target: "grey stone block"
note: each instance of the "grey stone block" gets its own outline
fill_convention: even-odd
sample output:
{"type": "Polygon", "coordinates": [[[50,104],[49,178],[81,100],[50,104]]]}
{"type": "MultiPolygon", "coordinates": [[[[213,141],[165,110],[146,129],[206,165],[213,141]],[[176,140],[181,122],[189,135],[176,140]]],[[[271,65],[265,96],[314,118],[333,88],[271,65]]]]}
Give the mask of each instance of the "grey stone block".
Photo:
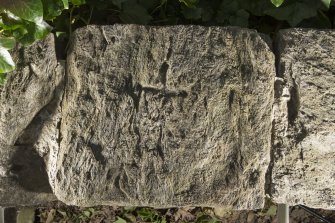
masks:
{"type": "Polygon", "coordinates": [[[67,203],[81,206],[102,205],[120,205],[164,207],[181,206],[207,206],[238,209],[255,209],[263,207],[265,193],[269,193],[276,203],[299,204],[320,208],[334,208],[335,159],[335,64],[334,60],[335,32],[297,29],[280,31],[275,49],[278,62],[276,79],[274,59],[268,39],[251,30],[234,28],[187,26],[159,27],[148,27],[132,25],[117,25],[113,26],[89,26],[78,30],[74,33],[67,60],[67,74],[64,86],[64,65],[57,63],[53,35],[25,49],[19,48],[13,53],[18,66],[1,90],[0,131],[0,205],[34,205],[57,199],[67,203]]]}
{"type": "Polygon", "coordinates": [[[53,162],[57,159],[53,155],[58,152],[59,142],[55,143],[58,138],[57,128],[55,122],[57,118],[55,115],[57,113],[56,108],[60,101],[60,96],[63,90],[64,68],[57,60],[53,35],[49,35],[45,40],[37,42],[30,46],[25,48],[18,46],[13,52],[13,57],[17,64],[16,70],[8,75],[8,79],[5,85],[1,87],[0,108],[0,157],[1,161],[0,168],[0,204],[4,206],[27,205],[35,205],[58,199],[53,194],[49,179],[52,179],[52,170],[53,162]]]}
{"type": "Polygon", "coordinates": [[[335,168],[334,164],[335,158],[335,56],[335,31],[327,31],[296,29],[280,31],[278,41],[278,77],[276,87],[274,110],[274,127],[272,185],[271,191],[275,202],[293,205],[298,204],[304,204],[311,207],[320,208],[335,208],[335,168]]]}
{"type": "Polygon", "coordinates": [[[51,101],[55,94],[55,90],[60,83],[64,75],[63,69],[59,64],[56,57],[54,41],[53,35],[49,35],[43,41],[39,41],[28,47],[27,48],[21,47],[16,48],[13,52],[14,61],[18,64],[15,70],[8,75],[7,83],[1,88],[0,107],[0,144],[7,145],[14,145],[19,136],[22,132],[31,122],[37,113],[46,105],[51,101]]]}
{"type": "Polygon", "coordinates": [[[18,146],[2,146],[0,152],[0,205],[6,207],[24,205],[32,205],[43,204],[49,201],[56,200],[57,199],[52,192],[52,189],[49,183],[44,161],[42,157],[40,157],[36,151],[28,147],[18,146]]]}
{"type": "Polygon", "coordinates": [[[265,173],[268,167],[271,142],[271,110],[273,102],[273,83],[275,75],[274,56],[268,46],[255,31],[235,28],[188,26],[160,27],[149,27],[130,25],[117,25],[113,26],[89,26],[78,30],[74,33],[68,57],[67,78],[64,99],[62,103],[61,140],[54,190],[56,196],[65,203],[82,206],[99,205],[123,205],[165,207],[190,205],[195,206],[222,206],[238,209],[254,209],[263,207],[264,197],[265,173]]]}

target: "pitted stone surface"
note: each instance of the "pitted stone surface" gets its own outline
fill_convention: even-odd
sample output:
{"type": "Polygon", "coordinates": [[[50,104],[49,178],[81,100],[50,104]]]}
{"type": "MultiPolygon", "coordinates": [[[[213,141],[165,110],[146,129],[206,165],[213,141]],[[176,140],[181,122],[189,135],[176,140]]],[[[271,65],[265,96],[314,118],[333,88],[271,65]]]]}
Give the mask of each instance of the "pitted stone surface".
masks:
{"type": "Polygon", "coordinates": [[[131,25],[116,25],[114,26],[89,26],[78,30],[74,33],[68,57],[67,78],[64,98],[62,104],[61,139],[54,192],[57,197],[68,204],[84,206],[100,204],[162,207],[191,205],[196,206],[224,206],[236,209],[254,209],[263,207],[264,197],[265,173],[268,167],[271,142],[271,111],[273,100],[273,83],[275,75],[274,56],[266,44],[255,31],[245,29],[214,27],[208,28],[195,26],[147,27],[131,25]]]}
{"type": "Polygon", "coordinates": [[[17,66],[15,70],[9,74],[6,84],[1,88],[0,119],[0,144],[7,145],[14,145],[19,136],[22,132],[30,123],[39,111],[53,99],[55,91],[63,77],[63,69],[59,64],[56,57],[54,41],[53,35],[49,35],[43,41],[39,41],[26,48],[21,47],[13,50],[13,56],[17,66]]]}
{"type": "Polygon", "coordinates": [[[278,74],[282,79],[277,79],[274,110],[275,119],[273,157],[274,161],[272,176],[272,194],[275,202],[293,205],[298,204],[305,204],[312,207],[327,208],[335,209],[335,168],[334,164],[335,156],[335,31],[324,31],[293,29],[280,31],[278,41],[278,49],[279,55],[278,74]]]}
{"type": "Polygon", "coordinates": [[[265,193],[269,193],[276,203],[300,204],[320,208],[335,208],[334,193],[335,103],[335,64],[334,60],[335,32],[296,29],[281,31],[274,50],[278,58],[277,76],[275,80],[274,61],[266,36],[261,38],[256,32],[247,29],[191,26],[159,27],[147,27],[131,25],[91,26],[76,31],[69,52],[65,93],[64,88],[64,65],[57,63],[53,35],[24,49],[18,49],[13,52],[17,65],[16,71],[10,74],[6,85],[1,88],[0,133],[0,205],[7,206],[39,204],[57,199],[80,206],[101,205],[122,205],[164,207],[177,206],[217,206],[236,209],[254,209],[263,207],[265,193]]]}
{"type": "Polygon", "coordinates": [[[44,161],[35,150],[30,147],[20,146],[2,146],[0,153],[0,202],[1,206],[5,207],[25,205],[27,206],[44,204],[51,201],[58,200],[53,193],[49,183],[44,161]]]}
{"type": "Polygon", "coordinates": [[[62,92],[62,81],[64,78],[64,68],[57,60],[53,35],[48,35],[45,40],[39,41],[28,47],[24,47],[18,46],[13,52],[13,56],[17,66],[15,71],[8,74],[8,78],[5,85],[1,86],[0,109],[0,199],[0,205],[4,206],[27,205],[35,205],[58,199],[53,194],[49,181],[55,172],[51,162],[56,161],[59,143],[55,143],[58,134],[56,125],[49,124],[54,120],[54,104],[59,104],[59,100],[55,101],[54,97],[62,92]]]}

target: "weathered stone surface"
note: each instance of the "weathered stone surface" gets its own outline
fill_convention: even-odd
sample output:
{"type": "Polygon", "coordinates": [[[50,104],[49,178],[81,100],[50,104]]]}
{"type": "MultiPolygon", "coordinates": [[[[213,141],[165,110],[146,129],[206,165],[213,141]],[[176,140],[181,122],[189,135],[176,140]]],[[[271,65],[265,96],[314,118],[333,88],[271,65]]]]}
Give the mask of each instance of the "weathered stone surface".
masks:
{"type": "Polygon", "coordinates": [[[60,135],[59,126],[61,118],[61,100],[63,95],[64,85],[62,76],[62,79],[58,86],[55,90],[53,99],[36,115],[32,121],[26,128],[22,133],[17,140],[16,145],[29,145],[29,147],[33,149],[43,158],[51,187],[55,186],[54,185],[54,181],[56,169],[57,158],[59,149],[60,135]]]}
{"type": "Polygon", "coordinates": [[[20,146],[2,146],[0,153],[0,202],[1,206],[35,205],[44,203],[57,199],[52,192],[52,189],[48,181],[48,177],[43,159],[38,154],[36,151],[28,147],[20,146]]]}
{"type": "Polygon", "coordinates": [[[305,204],[311,207],[330,208],[335,208],[335,131],[335,31],[325,31],[293,29],[279,32],[278,47],[279,59],[275,98],[274,113],[275,119],[273,156],[274,162],[272,173],[272,186],[271,191],[275,202],[292,204],[305,204]]]}
{"type": "Polygon", "coordinates": [[[91,26],[77,30],[74,34],[68,57],[68,74],[64,98],[62,103],[61,140],[54,191],[57,197],[68,204],[84,206],[99,204],[166,207],[187,205],[204,206],[224,206],[236,209],[254,209],[263,207],[264,197],[265,173],[268,166],[271,141],[271,111],[273,100],[274,56],[266,44],[255,31],[245,29],[214,27],[208,28],[195,26],[149,27],[130,25],[124,26],[116,25],[99,27],[91,26]]]}
{"type": "Polygon", "coordinates": [[[59,106],[61,94],[63,90],[64,69],[62,65],[57,62],[53,35],[49,35],[45,40],[37,42],[31,46],[26,48],[19,47],[13,52],[17,67],[15,71],[10,73],[7,81],[1,92],[0,105],[0,156],[1,162],[0,167],[1,171],[0,180],[0,205],[10,206],[11,205],[32,205],[44,203],[48,201],[57,199],[52,193],[49,181],[53,177],[55,162],[58,150],[58,142],[56,143],[59,134],[56,126],[57,118],[60,114],[57,110],[57,103],[59,106]]]}
{"type": "Polygon", "coordinates": [[[63,74],[62,67],[60,67],[56,57],[54,41],[53,35],[49,35],[45,40],[36,42],[32,46],[25,48],[21,47],[13,51],[14,55],[13,56],[17,64],[17,68],[14,72],[10,73],[6,83],[1,92],[0,105],[0,144],[7,145],[14,145],[17,139],[24,129],[28,126],[35,116],[43,107],[49,103],[54,96],[55,90],[61,81],[63,74]]]}

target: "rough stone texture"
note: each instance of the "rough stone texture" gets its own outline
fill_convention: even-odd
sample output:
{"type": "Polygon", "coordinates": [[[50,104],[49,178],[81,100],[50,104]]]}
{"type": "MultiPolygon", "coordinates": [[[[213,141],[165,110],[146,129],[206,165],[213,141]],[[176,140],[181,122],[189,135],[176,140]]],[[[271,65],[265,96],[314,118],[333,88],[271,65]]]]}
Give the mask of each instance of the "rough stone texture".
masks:
{"type": "Polygon", "coordinates": [[[335,131],[335,31],[324,31],[293,29],[280,31],[278,41],[278,77],[276,83],[276,88],[274,110],[275,123],[273,149],[272,187],[271,192],[275,202],[281,203],[296,204],[305,204],[311,207],[328,208],[335,208],[335,131]]]}
{"type": "Polygon", "coordinates": [[[277,77],[275,78],[274,58],[268,38],[248,29],[188,26],[164,27],[147,27],[131,25],[91,26],[76,31],[69,51],[66,86],[64,82],[64,63],[57,62],[53,35],[25,49],[19,48],[13,52],[18,68],[11,73],[5,86],[1,88],[0,107],[0,206],[40,204],[57,198],[67,203],[81,206],[100,205],[121,205],[162,207],[179,206],[220,206],[225,209],[254,209],[263,207],[265,193],[269,193],[276,203],[301,204],[318,208],[335,209],[335,61],[335,32],[296,29],[280,31],[274,50],[277,55],[277,77]]]}
{"type": "Polygon", "coordinates": [[[29,145],[29,147],[33,149],[43,158],[51,187],[54,187],[54,181],[56,170],[56,166],[58,153],[59,149],[60,135],[59,127],[61,119],[61,101],[63,94],[64,84],[62,79],[58,86],[55,90],[54,98],[36,115],[32,121],[22,133],[19,137],[16,143],[18,145],[29,145]]]}
{"type": "Polygon", "coordinates": [[[244,29],[215,27],[209,28],[193,26],[153,27],[115,25],[98,27],[91,26],[77,30],[74,34],[68,57],[68,75],[62,110],[61,133],[62,137],[57,164],[57,171],[54,191],[57,197],[68,204],[84,206],[100,204],[163,207],[187,205],[202,206],[224,206],[236,209],[254,209],[263,207],[264,197],[265,173],[268,167],[271,142],[271,111],[273,100],[273,83],[275,75],[274,56],[266,44],[255,31],[244,29]]]}
{"type": "Polygon", "coordinates": [[[37,152],[29,147],[19,146],[2,146],[0,153],[0,205],[5,207],[23,205],[30,205],[42,204],[51,201],[58,199],[53,195],[52,190],[48,181],[48,177],[43,159],[39,156],[37,152]]]}
{"type": "Polygon", "coordinates": [[[0,155],[1,161],[0,168],[1,172],[0,181],[0,205],[34,205],[57,199],[52,193],[48,178],[52,179],[51,173],[56,172],[52,168],[56,155],[59,142],[55,142],[59,135],[55,124],[57,111],[56,107],[60,100],[61,93],[63,89],[64,69],[62,65],[57,62],[53,35],[49,35],[45,40],[37,42],[28,48],[18,47],[13,52],[17,67],[15,71],[9,74],[8,80],[5,85],[1,90],[0,107],[0,155]]]}
{"type": "Polygon", "coordinates": [[[22,132],[31,122],[35,116],[43,107],[49,103],[54,96],[55,90],[61,81],[63,74],[60,70],[63,70],[57,61],[55,50],[54,39],[53,35],[49,35],[45,40],[36,42],[31,46],[27,48],[20,47],[13,51],[14,55],[13,56],[17,64],[17,68],[14,72],[10,73],[6,83],[1,92],[0,105],[0,144],[7,145],[14,145],[19,136],[22,132]]]}

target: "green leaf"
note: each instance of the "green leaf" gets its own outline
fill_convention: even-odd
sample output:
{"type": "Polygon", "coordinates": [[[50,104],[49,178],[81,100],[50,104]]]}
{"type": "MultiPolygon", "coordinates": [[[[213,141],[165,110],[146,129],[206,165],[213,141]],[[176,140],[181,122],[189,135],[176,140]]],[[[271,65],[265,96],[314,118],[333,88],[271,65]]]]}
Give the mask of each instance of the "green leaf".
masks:
{"type": "Polygon", "coordinates": [[[0,9],[7,10],[11,12],[15,15],[25,20],[33,22],[37,22],[42,20],[43,18],[43,6],[41,0],[1,0],[0,5],[0,9]]]}
{"type": "Polygon", "coordinates": [[[6,81],[6,77],[7,77],[6,73],[0,73],[0,85],[4,85],[5,81],[6,81]]]}
{"type": "Polygon", "coordinates": [[[26,22],[25,25],[25,29],[18,29],[13,32],[13,36],[17,39],[17,41],[26,46],[31,44],[37,40],[43,39],[51,30],[52,29],[46,22],[42,21],[37,23],[26,22]]]}
{"type": "Polygon", "coordinates": [[[157,216],[157,212],[156,214],[155,210],[147,208],[141,208],[141,209],[137,211],[138,216],[143,220],[146,221],[153,221],[153,219],[157,216]]]}
{"type": "Polygon", "coordinates": [[[86,2],[86,0],[69,0],[69,2],[76,6],[80,6],[85,4],[86,2]]]}
{"type": "Polygon", "coordinates": [[[249,13],[241,7],[241,3],[235,0],[223,0],[219,9],[216,16],[216,20],[218,23],[222,23],[228,25],[238,26],[243,27],[248,27],[248,25],[249,13]]]}
{"type": "Polygon", "coordinates": [[[117,215],[117,220],[113,222],[116,223],[127,223],[126,220],[125,220],[122,218],[118,216],[117,215]]]}
{"type": "Polygon", "coordinates": [[[134,1],[129,1],[124,4],[123,5],[123,9],[119,16],[122,21],[122,22],[126,23],[137,24],[143,24],[143,25],[147,24],[151,21],[152,17],[150,16],[145,8],[134,1]]]}
{"type": "Polygon", "coordinates": [[[179,2],[184,3],[187,7],[192,8],[196,8],[197,2],[199,1],[195,0],[179,0],[179,2]]]}
{"type": "Polygon", "coordinates": [[[148,10],[152,10],[155,6],[159,6],[160,5],[160,1],[156,0],[138,0],[138,3],[142,6],[148,10]]]}
{"type": "Polygon", "coordinates": [[[278,20],[285,20],[293,27],[297,25],[304,19],[310,18],[316,16],[317,14],[317,9],[321,6],[315,1],[320,1],[318,0],[303,0],[298,2],[294,1],[291,1],[290,4],[286,4],[281,7],[277,8],[270,9],[265,11],[265,14],[269,15],[277,19],[278,20]]]}
{"type": "Polygon", "coordinates": [[[69,9],[69,4],[68,0],[62,0],[63,2],[64,9],[69,9]]]}
{"type": "Polygon", "coordinates": [[[44,11],[44,19],[48,20],[52,20],[61,14],[64,9],[64,2],[61,0],[42,0],[44,11]]]}
{"type": "Polygon", "coordinates": [[[89,210],[85,210],[84,212],[83,210],[83,214],[88,218],[92,216],[92,214],[89,210]]]}
{"type": "Polygon", "coordinates": [[[36,23],[35,22],[34,35],[35,39],[38,40],[45,38],[50,32],[52,29],[52,27],[47,23],[43,21],[40,22],[36,23]]]}
{"type": "Polygon", "coordinates": [[[126,221],[127,220],[129,222],[136,222],[136,217],[131,213],[126,213],[124,214],[123,215],[123,219],[124,217],[126,221]]]}
{"type": "Polygon", "coordinates": [[[61,210],[57,210],[58,214],[59,212],[65,219],[67,217],[67,213],[66,212],[61,210]]]}
{"type": "Polygon", "coordinates": [[[230,25],[242,27],[248,27],[248,25],[249,13],[243,9],[236,11],[236,14],[229,17],[229,21],[230,25]]]}
{"type": "Polygon", "coordinates": [[[120,9],[122,8],[122,3],[126,2],[128,0],[112,0],[112,3],[120,9]]]}
{"type": "Polygon", "coordinates": [[[15,68],[15,63],[13,61],[11,56],[7,50],[6,48],[0,47],[0,73],[7,73],[14,70],[15,68]]]}
{"type": "Polygon", "coordinates": [[[224,23],[228,21],[230,17],[230,16],[235,15],[236,11],[238,11],[240,7],[238,2],[234,0],[223,0],[217,13],[216,20],[219,23],[224,23]]]}
{"type": "Polygon", "coordinates": [[[277,213],[277,206],[276,205],[272,205],[267,211],[265,215],[270,216],[275,216],[277,213]]]}
{"type": "Polygon", "coordinates": [[[123,207],[124,211],[128,213],[130,213],[136,210],[136,207],[132,206],[127,206],[123,207]]]}
{"type": "Polygon", "coordinates": [[[332,0],[321,0],[324,5],[328,10],[330,6],[332,0]]]}
{"type": "Polygon", "coordinates": [[[18,29],[25,29],[24,24],[25,22],[21,19],[13,14],[9,12],[1,14],[0,25],[1,29],[5,31],[12,31],[18,29]]]}
{"type": "Polygon", "coordinates": [[[246,10],[252,14],[256,16],[263,16],[265,15],[264,12],[265,11],[269,9],[275,8],[275,7],[271,2],[270,0],[237,0],[242,7],[240,7],[246,10]]]}
{"type": "Polygon", "coordinates": [[[56,37],[58,38],[67,37],[67,33],[65,32],[55,32],[56,37]]]}
{"type": "Polygon", "coordinates": [[[182,11],[181,11],[183,15],[186,19],[195,20],[201,19],[202,17],[202,8],[190,8],[183,6],[182,7],[182,11]]]}
{"type": "Polygon", "coordinates": [[[9,50],[14,48],[16,43],[15,39],[12,37],[0,37],[0,47],[9,50]]]}
{"type": "Polygon", "coordinates": [[[214,9],[210,7],[206,7],[202,8],[202,14],[201,18],[203,22],[207,22],[211,20],[212,20],[213,17],[215,13],[214,9]]]}
{"type": "Polygon", "coordinates": [[[327,29],[331,29],[332,25],[331,21],[330,21],[328,16],[321,10],[318,10],[317,16],[315,17],[310,18],[305,20],[301,23],[298,25],[305,28],[316,28],[327,29]]]}
{"type": "Polygon", "coordinates": [[[204,213],[199,213],[201,214],[198,214],[196,221],[196,223],[218,223],[218,221],[217,221],[210,216],[204,213]]]}
{"type": "Polygon", "coordinates": [[[284,0],[271,0],[272,4],[276,6],[277,7],[281,6],[283,4],[284,0]]]}

